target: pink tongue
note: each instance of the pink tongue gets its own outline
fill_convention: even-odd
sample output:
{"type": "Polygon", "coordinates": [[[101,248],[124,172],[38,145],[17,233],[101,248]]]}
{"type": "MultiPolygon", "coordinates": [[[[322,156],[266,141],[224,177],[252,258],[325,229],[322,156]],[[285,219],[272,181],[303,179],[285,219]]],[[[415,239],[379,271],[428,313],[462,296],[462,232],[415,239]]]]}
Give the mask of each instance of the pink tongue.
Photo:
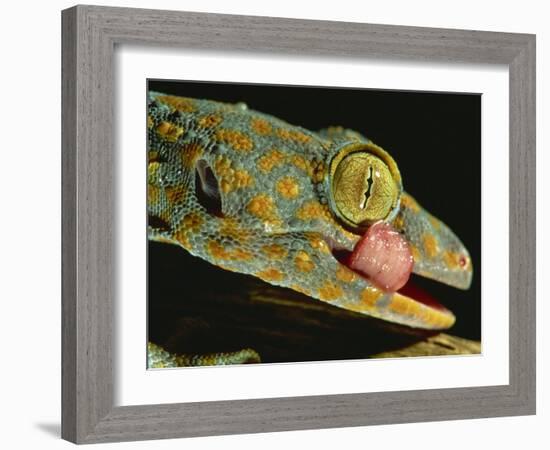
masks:
{"type": "Polygon", "coordinates": [[[379,287],[388,291],[396,291],[406,284],[412,270],[414,261],[408,244],[403,237],[388,224],[383,222],[379,222],[371,225],[358,243],[357,243],[349,260],[349,267],[362,274],[379,287]]]}

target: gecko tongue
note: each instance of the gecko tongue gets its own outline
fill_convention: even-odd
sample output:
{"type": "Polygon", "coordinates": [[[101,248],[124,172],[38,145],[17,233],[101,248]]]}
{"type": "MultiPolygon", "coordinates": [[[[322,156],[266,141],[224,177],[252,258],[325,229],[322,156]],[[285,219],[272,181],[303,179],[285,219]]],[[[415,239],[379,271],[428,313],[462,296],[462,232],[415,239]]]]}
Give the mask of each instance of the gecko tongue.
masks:
{"type": "Polygon", "coordinates": [[[407,241],[389,224],[382,222],[377,222],[369,227],[367,231],[356,245],[348,261],[349,267],[365,276],[381,289],[394,292],[405,285],[412,271],[414,261],[407,241]]]}

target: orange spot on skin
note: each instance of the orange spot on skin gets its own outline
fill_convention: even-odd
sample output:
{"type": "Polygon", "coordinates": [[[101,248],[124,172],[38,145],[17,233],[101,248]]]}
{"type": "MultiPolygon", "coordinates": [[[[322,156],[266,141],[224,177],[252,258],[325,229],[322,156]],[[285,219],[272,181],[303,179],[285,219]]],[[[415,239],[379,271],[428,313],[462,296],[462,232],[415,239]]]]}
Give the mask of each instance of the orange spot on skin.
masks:
{"type": "Polygon", "coordinates": [[[225,194],[235,190],[249,187],[254,184],[254,180],[246,170],[242,169],[236,169],[232,168],[232,161],[221,156],[216,159],[214,165],[214,169],[220,180],[220,188],[225,194]]]}
{"type": "Polygon", "coordinates": [[[299,185],[295,178],[289,176],[285,176],[278,180],[276,184],[276,187],[281,196],[287,199],[291,199],[297,197],[299,193],[299,185]]]}
{"type": "Polygon", "coordinates": [[[202,117],[198,120],[198,124],[200,127],[207,128],[211,128],[215,127],[221,123],[223,119],[220,115],[216,114],[209,114],[202,117]]]}
{"type": "Polygon", "coordinates": [[[250,122],[250,126],[253,131],[260,135],[267,135],[271,133],[272,131],[272,127],[270,123],[266,120],[261,118],[252,118],[250,122]]]}
{"type": "Polygon", "coordinates": [[[227,179],[222,179],[220,182],[220,187],[223,193],[228,193],[232,190],[232,186],[230,182],[227,181],[227,179]]]}
{"type": "Polygon", "coordinates": [[[170,142],[176,142],[179,138],[184,132],[183,128],[169,122],[163,121],[157,126],[156,130],[159,135],[164,139],[170,142]]]}
{"type": "Polygon", "coordinates": [[[231,169],[226,176],[221,179],[220,184],[221,189],[224,193],[228,193],[237,189],[247,188],[253,184],[253,179],[246,170],[242,169],[235,170],[231,169]]]}
{"type": "Polygon", "coordinates": [[[341,281],[348,283],[354,282],[356,278],[356,274],[352,271],[346,267],[340,264],[336,272],[336,277],[341,281]]]}
{"type": "Polygon", "coordinates": [[[273,200],[271,197],[265,194],[259,194],[250,200],[247,206],[247,211],[251,214],[260,219],[268,223],[274,224],[278,224],[280,222],[277,215],[273,200]]]}
{"type": "Polygon", "coordinates": [[[178,242],[185,248],[190,250],[192,247],[188,237],[188,231],[184,229],[180,228],[181,229],[178,229],[174,235],[174,239],[178,242]]]}
{"type": "Polygon", "coordinates": [[[383,294],[383,292],[377,288],[370,286],[362,291],[361,295],[361,299],[360,310],[371,310],[376,308],[376,303],[383,294]]]}
{"type": "Polygon", "coordinates": [[[183,145],[181,149],[181,157],[183,165],[187,168],[190,169],[194,168],[197,160],[202,156],[203,152],[203,148],[199,144],[195,143],[189,143],[183,145]]]}
{"type": "Polygon", "coordinates": [[[294,290],[307,296],[309,296],[311,295],[311,291],[300,285],[294,284],[289,287],[294,290]]]}
{"type": "Polygon", "coordinates": [[[398,230],[404,230],[405,226],[404,219],[402,215],[400,214],[398,214],[394,220],[393,223],[393,227],[398,230]]]}
{"type": "Polygon", "coordinates": [[[435,217],[431,215],[429,215],[428,219],[435,231],[439,231],[439,230],[441,227],[441,222],[435,217]]]}
{"type": "Polygon", "coordinates": [[[219,177],[227,177],[230,175],[232,175],[231,160],[222,156],[218,156],[215,162],[214,163],[214,169],[216,173],[219,177]]]}
{"type": "Polygon", "coordinates": [[[249,260],[253,258],[253,254],[250,252],[246,250],[239,248],[237,248],[233,250],[231,259],[234,260],[249,260]]]}
{"type": "Polygon", "coordinates": [[[314,269],[315,265],[313,261],[311,259],[310,255],[304,251],[298,251],[294,260],[296,265],[297,269],[303,272],[309,272],[314,269]]]}
{"type": "Polygon", "coordinates": [[[343,292],[341,288],[333,282],[327,281],[319,290],[319,296],[321,300],[326,301],[332,301],[337,299],[342,296],[343,292]]]}
{"type": "Polygon", "coordinates": [[[310,166],[306,160],[306,159],[301,156],[297,155],[293,155],[290,160],[290,162],[300,169],[309,174],[310,174],[310,166]]]}
{"type": "Polygon", "coordinates": [[[259,272],[256,273],[256,277],[257,276],[263,280],[266,281],[270,282],[275,281],[281,281],[284,277],[283,273],[278,270],[274,268],[270,268],[263,271],[259,272]]]}
{"type": "Polygon", "coordinates": [[[308,233],[307,236],[311,246],[315,249],[327,254],[330,253],[330,249],[328,245],[324,239],[320,237],[317,233],[308,233]]]}
{"type": "Polygon", "coordinates": [[[207,250],[214,259],[230,259],[229,254],[222,245],[218,242],[214,240],[211,240],[206,244],[207,250]]]}
{"type": "Polygon", "coordinates": [[[165,192],[168,202],[172,205],[179,204],[183,203],[185,199],[185,195],[186,191],[184,187],[180,186],[176,186],[174,187],[169,187],[165,188],[165,192]]]}
{"type": "Polygon", "coordinates": [[[190,232],[194,233],[199,232],[204,222],[204,220],[202,216],[198,214],[194,213],[190,213],[183,217],[180,227],[182,227],[190,232]]]}
{"type": "Polygon", "coordinates": [[[251,186],[253,181],[252,177],[249,174],[246,170],[242,169],[239,169],[235,171],[235,184],[236,188],[243,188],[251,186]]]}
{"type": "Polygon", "coordinates": [[[310,220],[325,217],[325,211],[322,205],[318,202],[313,200],[306,202],[300,207],[296,213],[296,217],[302,220],[310,220]]]}
{"type": "Polygon", "coordinates": [[[294,141],[300,143],[306,143],[310,141],[311,137],[302,132],[295,130],[288,129],[282,128],[278,128],[276,131],[277,136],[281,138],[281,139],[294,141]]]}
{"type": "Polygon", "coordinates": [[[392,297],[388,307],[390,311],[391,311],[400,315],[414,315],[418,313],[419,306],[417,302],[415,302],[408,298],[399,294],[394,294],[392,297]]]}
{"type": "Polygon", "coordinates": [[[308,174],[308,175],[314,183],[321,182],[324,178],[326,174],[326,169],[325,164],[321,161],[316,162],[307,160],[303,157],[299,155],[294,155],[290,157],[290,162],[298,168],[308,174]]]}
{"type": "Polygon", "coordinates": [[[152,128],[154,124],[154,122],[153,118],[149,115],[147,117],[147,128],[152,128]]]}
{"type": "Polygon", "coordinates": [[[184,112],[193,112],[196,108],[195,103],[192,99],[174,96],[165,95],[163,96],[158,96],[157,99],[162,102],[168,105],[172,108],[179,111],[184,112]]]}
{"type": "Polygon", "coordinates": [[[174,235],[174,239],[181,244],[184,248],[188,249],[192,248],[189,238],[190,234],[199,230],[202,223],[202,219],[194,213],[183,218],[184,219],[179,225],[174,235]]]}
{"type": "Polygon", "coordinates": [[[283,163],[285,156],[282,152],[276,149],[270,150],[270,152],[258,159],[258,166],[262,172],[267,173],[271,171],[275,167],[283,163]]]}
{"type": "Polygon", "coordinates": [[[383,295],[382,291],[377,288],[373,287],[368,287],[363,290],[361,294],[361,298],[362,302],[369,305],[370,306],[375,306],[376,303],[379,298],[383,295]]]}
{"type": "Polygon", "coordinates": [[[248,205],[248,211],[252,214],[256,216],[261,218],[265,217],[266,211],[273,209],[273,202],[272,198],[264,194],[260,194],[251,200],[248,205]]]}
{"type": "Polygon", "coordinates": [[[274,259],[279,260],[285,258],[288,253],[288,251],[283,247],[277,244],[272,244],[268,245],[264,245],[261,249],[264,254],[270,259],[274,259]]]}
{"type": "Polygon", "coordinates": [[[216,136],[217,140],[224,143],[228,145],[236,151],[247,152],[253,149],[253,141],[244,133],[237,130],[225,129],[220,129],[216,131],[216,136]]]}
{"type": "Polygon", "coordinates": [[[413,198],[409,195],[405,193],[403,193],[401,197],[401,207],[403,207],[412,210],[412,211],[417,213],[420,211],[420,207],[414,198],[413,198]]]}
{"type": "Polygon", "coordinates": [[[253,254],[248,251],[240,248],[229,249],[225,249],[220,243],[212,239],[208,241],[206,246],[208,251],[214,259],[220,259],[234,261],[245,260],[249,260],[253,258],[253,254]]]}
{"type": "Polygon", "coordinates": [[[434,258],[439,253],[439,249],[437,240],[434,235],[429,234],[425,234],[423,238],[423,244],[425,252],[429,258],[434,258]]]}
{"type": "Polygon", "coordinates": [[[149,205],[156,205],[159,203],[160,197],[160,189],[157,187],[150,184],[148,184],[147,189],[147,201],[149,205]]]}
{"type": "Polygon", "coordinates": [[[220,219],[220,228],[219,232],[221,236],[227,237],[237,242],[244,242],[248,240],[250,236],[250,232],[247,230],[242,228],[240,224],[236,219],[232,218],[227,218],[223,219],[220,219]]]}

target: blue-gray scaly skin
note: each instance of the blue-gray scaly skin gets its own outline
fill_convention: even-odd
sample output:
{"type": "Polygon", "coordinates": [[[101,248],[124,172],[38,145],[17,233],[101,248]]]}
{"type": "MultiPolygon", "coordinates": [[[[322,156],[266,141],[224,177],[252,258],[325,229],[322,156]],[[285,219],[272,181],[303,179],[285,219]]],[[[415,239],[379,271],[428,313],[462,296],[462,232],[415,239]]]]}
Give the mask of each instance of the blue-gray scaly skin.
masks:
{"type": "Polygon", "coordinates": [[[181,246],[192,254],[224,269],[256,276],[272,284],[288,287],[324,302],[392,322],[427,329],[446,329],[454,323],[454,317],[450,311],[430,307],[398,293],[383,291],[333,257],[334,250],[352,251],[363,233],[344,223],[335,205],[333,186],[333,162],[351,150],[375,153],[391,167],[398,197],[385,220],[401,233],[409,243],[414,259],[414,272],[465,290],[471,283],[472,267],[468,253],[461,242],[447,226],[424,210],[411,196],[402,190],[400,174],[391,156],[359,133],[337,127],[315,133],[290,124],[269,115],[250,110],[243,104],[227,104],[206,100],[177,97],[151,92],[148,101],[148,195],[149,239],[181,246]],[[201,196],[221,203],[221,211],[209,210],[201,196]]]}

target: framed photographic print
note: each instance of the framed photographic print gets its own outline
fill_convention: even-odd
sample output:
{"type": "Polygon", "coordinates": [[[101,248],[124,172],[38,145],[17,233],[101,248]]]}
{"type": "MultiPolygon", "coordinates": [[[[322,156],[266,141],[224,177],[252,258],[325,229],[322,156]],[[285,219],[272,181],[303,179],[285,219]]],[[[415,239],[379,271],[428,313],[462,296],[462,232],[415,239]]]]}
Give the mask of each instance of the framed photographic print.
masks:
{"type": "Polygon", "coordinates": [[[148,439],[527,414],[535,411],[534,154],[534,36],[529,35],[82,6],[63,11],[63,437],[77,443],[148,439]]]}

